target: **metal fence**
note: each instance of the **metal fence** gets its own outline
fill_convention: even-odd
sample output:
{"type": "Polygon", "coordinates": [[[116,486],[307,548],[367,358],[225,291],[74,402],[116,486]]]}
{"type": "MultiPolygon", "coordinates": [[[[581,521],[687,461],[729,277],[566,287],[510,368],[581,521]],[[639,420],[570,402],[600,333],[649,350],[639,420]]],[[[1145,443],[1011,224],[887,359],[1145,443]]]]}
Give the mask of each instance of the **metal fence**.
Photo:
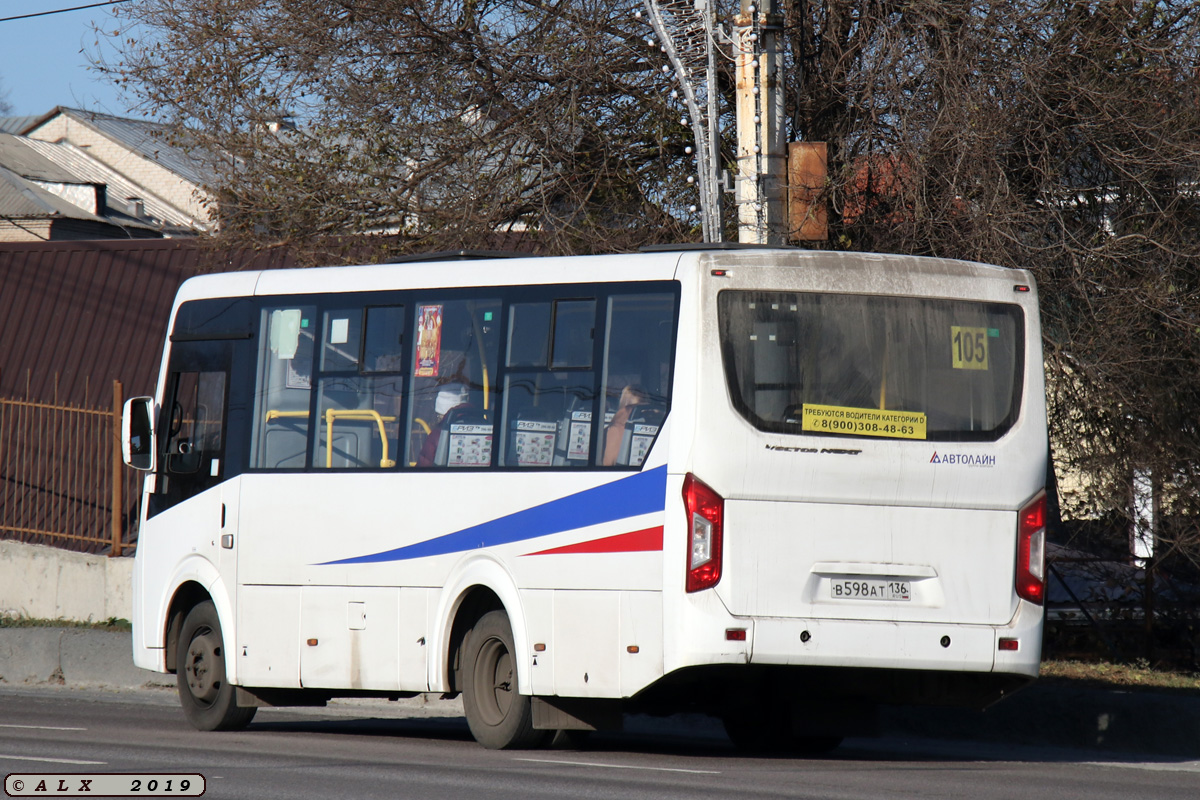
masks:
{"type": "Polygon", "coordinates": [[[120,451],[120,421],[123,390],[120,381],[114,381],[112,408],[86,408],[29,398],[0,398],[0,538],[116,557],[131,549],[136,536],[138,489],[136,481],[127,481],[120,451]]]}

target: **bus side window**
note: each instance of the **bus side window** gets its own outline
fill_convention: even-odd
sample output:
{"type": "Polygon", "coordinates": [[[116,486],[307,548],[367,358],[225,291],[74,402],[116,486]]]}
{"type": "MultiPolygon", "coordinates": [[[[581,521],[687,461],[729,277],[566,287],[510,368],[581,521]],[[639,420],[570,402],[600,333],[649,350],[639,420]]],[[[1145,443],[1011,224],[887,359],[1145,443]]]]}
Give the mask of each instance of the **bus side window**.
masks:
{"type": "Polygon", "coordinates": [[[167,472],[180,475],[196,473],[214,457],[218,457],[223,450],[222,436],[224,426],[225,372],[188,372],[178,374],[174,399],[164,445],[167,472]]]}
{"type": "Polygon", "coordinates": [[[322,352],[318,382],[317,422],[312,466],[316,468],[394,468],[398,461],[399,423],[404,384],[401,366],[404,307],[394,306],[329,310],[323,314],[321,332],[322,352]]]}
{"type": "Polygon", "coordinates": [[[309,412],[314,350],[314,335],[317,323],[315,306],[305,306],[297,308],[265,308],[260,325],[264,332],[260,342],[250,467],[265,469],[299,469],[305,466],[308,438],[310,427],[309,412]]]}
{"type": "Polygon", "coordinates": [[[671,293],[617,295],[611,297],[608,304],[605,332],[603,380],[605,402],[601,424],[602,466],[640,467],[657,437],[669,409],[671,385],[675,300],[671,293]]]}
{"type": "Polygon", "coordinates": [[[504,405],[502,465],[510,467],[584,467],[592,463],[591,431],[595,402],[595,373],[592,368],[597,301],[589,299],[560,299],[538,302],[514,303],[510,308],[503,397],[504,405]]]}
{"type": "Polygon", "coordinates": [[[500,326],[501,301],[496,298],[418,298],[413,305],[413,318],[408,324],[414,333],[407,349],[411,353],[409,403],[407,424],[408,440],[405,462],[408,466],[461,468],[488,467],[492,465],[495,413],[499,401],[496,380],[501,333],[500,326]]]}

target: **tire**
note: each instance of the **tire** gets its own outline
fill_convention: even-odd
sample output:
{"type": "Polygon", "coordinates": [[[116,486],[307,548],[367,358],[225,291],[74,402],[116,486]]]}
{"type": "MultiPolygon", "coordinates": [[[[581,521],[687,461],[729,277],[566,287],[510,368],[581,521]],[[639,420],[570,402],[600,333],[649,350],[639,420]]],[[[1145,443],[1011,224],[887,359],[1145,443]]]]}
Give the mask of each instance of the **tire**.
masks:
{"type": "Polygon", "coordinates": [[[834,735],[802,735],[793,733],[786,712],[779,709],[757,710],[740,709],[723,714],[722,718],[727,734],[736,748],[749,753],[808,756],[823,755],[835,749],[843,742],[843,737],[834,735]]]}
{"type": "Polygon", "coordinates": [[[177,658],[177,683],[181,705],[185,715],[192,726],[201,731],[238,730],[246,727],[257,712],[256,707],[242,708],[237,706],[235,688],[226,681],[223,639],[219,619],[211,601],[204,601],[192,609],[187,615],[181,628],[177,658]]]}
{"type": "Polygon", "coordinates": [[[471,733],[480,744],[489,749],[528,749],[544,745],[555,732],[533,729],[531,697],[519,694],[512,632],[507,616],[503,611],[492,611],[485,614],[466,635],[463,646],[463,705],[471,733]]]}

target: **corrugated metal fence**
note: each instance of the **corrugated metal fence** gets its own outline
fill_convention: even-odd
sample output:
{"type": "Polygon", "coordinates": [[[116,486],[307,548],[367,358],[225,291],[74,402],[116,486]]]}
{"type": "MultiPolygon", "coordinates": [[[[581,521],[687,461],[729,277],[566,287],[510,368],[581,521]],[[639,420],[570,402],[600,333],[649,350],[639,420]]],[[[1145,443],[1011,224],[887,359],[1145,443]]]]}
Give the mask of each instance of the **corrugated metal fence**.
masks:
{"type": "Polygon", "coordinates": [[[117,556],[131,550],[136,537],[138,481],[129,480],[121,458],[119,441],[122,386],[113,380],[113,400],[111,408],[90,408],[29,398],[0,398],[0,538],[53,546],[64,549],[117,556]]]}
{"type": "MultiPolygon", "coordinates": [[[[221,248],[196,239],[0,243],[0,463],[0,537],[96,553],[128,553],[136,535],[136,486],[119,486],[122,468],[109,461],[116,448],[113,411],[108,407],[111,380],[119,379],[131,394],[150,394],[155,387],[168,317],[177,288],[187,277],[218,271],[274,268],[293,265],[289,251],[273,249],[262,253],[221,248]]],[[[141,483],[131,469],[124,474],[126,483],[141,483]]]]}

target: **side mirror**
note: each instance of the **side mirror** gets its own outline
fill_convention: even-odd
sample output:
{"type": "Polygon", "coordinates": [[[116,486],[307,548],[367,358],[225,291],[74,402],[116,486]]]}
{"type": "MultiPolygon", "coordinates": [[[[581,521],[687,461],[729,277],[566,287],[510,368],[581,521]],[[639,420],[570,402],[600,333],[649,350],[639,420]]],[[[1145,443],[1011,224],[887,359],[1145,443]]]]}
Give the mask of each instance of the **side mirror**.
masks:
{"type": "Polygon", "coordinates": [[[136,397],[125,401],[122,417],[122,453],[124,461],[127,465],[137,470],[150,471],[155,470],[155,434],[153,422],[153,412],[154,400],[150,397],[136,397]]]}

